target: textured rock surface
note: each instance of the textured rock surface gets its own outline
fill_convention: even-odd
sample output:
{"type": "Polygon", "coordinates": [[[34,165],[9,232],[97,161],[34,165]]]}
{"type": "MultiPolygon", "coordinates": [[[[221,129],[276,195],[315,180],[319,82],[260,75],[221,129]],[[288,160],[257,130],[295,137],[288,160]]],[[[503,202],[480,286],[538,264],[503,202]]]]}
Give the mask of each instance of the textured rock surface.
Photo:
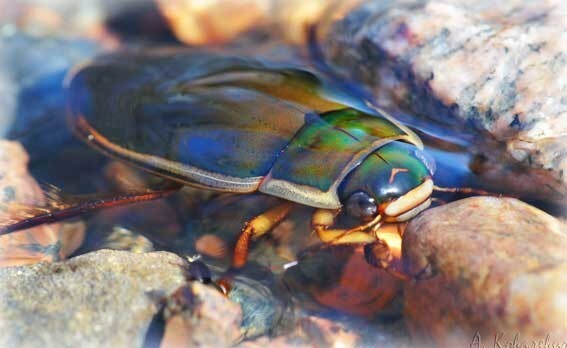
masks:
{"type": "Polygon", "coordinates": [[[167,317],[167,322],[163,338],[160,347],[164,348],[169,347],[173,348],[180,347],[228,347],[234,344],[240,337],[240,325],[242,314],[240,306],[232,302],[221,293],[207,286],[197,282],[193,282],[178,289],[167,301],[166,308],[164,312],[167,317]]]}
{"type": "MultiPolygon", "coordinates": [[[[404,236],[403,247],[403,256],[408,273],[420,276],[425,279],[405,285],[405,310],[415,332],[422,333],[447,346],[470,344],[477,330],[485,341],[503,333],[502,342],[513,340],[514,334],[519,333],[523,341],[542,340],[549,335],[552,342],[567,342],[567,252],[567,226],[558,220],[518,200],[487,197],[473,197],[428,210],[410,222],[404,236]]],[[[493,343],[483,341],[486,347],[493,343]]]]}
{"type": "Polygon", "coordinates": [[[170,294],[185,282],[181,270],[182,260],[173,254],[162,252],[138,254],[128,252],[103,250],[74,258],[63,263],[45,264],[0,269],[0,333],[0,346],[50,347],[73,346],[141,347],[150,321],[158,309],[159,298],[170,294]]]}
{"type": "MultiPolygon", "coordinates": [[[[58,261],[65,258],[78,248],[84,239],[85,225],[81,222],[73,223],[57,223],[39,226],[10,234],[0,236],[0,266],[8,266],[34,263],[42,261],[58,261]]],[[[0,139],[0,226],[7,223],[20,214],[21,206],[32,205],[40,205],[44,203],[46,198],[38,184],[28,172],[28,155],[19,143],[0,139]]]]}
{"type": "Polygon", "coordinates": [[[336,24],[326,36],[324,48],[328,57],[337,65],[372,86],[383,104],[403,104],[411,111],[452,125],[457,120],[489,132],[498,140],[506,143],[507,153],[513,159],[541,171],[547,176],[547,183],[563,193],[567,192],[567,62],[567,4],[560,0],[529,2],[518,0],[501,2],[464,0],[411,0],[407,1],[369,1],[336,24]]]}

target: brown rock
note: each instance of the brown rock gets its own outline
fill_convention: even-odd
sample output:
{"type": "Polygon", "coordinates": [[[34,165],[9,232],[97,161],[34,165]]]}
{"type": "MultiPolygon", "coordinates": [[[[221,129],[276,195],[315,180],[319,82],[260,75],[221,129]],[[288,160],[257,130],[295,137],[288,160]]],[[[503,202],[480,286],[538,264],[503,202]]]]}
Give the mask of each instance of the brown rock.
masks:
{"type": "Polygon", "coordinates": [[[292,292],[309,294],[309,298],[321,305],[341,312],[369,318],[373,318],[384,310],[401,292],[402,287],[401,281],[383,270],[371,266],[365,259],[363,247],[340,246],[328,248],[313,248],[303,255],[296,265],[288,269],[285,275],[285,282],[292,292]]]}
{"type": "Polygon", "coordinates": [[[179,288],[166,301],[166,307],[164,312],[167,322],[161,348],[172,347],[227,347],[233,345],[240,337],[240,326],[242,318],[242,312],[239,305],[231,301],[221,293],[215,289],[197,282],[193,282],[179,288]]]}
{"type": "Polygon", "coordinates": [[[411,221],[405,233],[403,243],[403,259],[408,273],[422,279],[405,285],[405,311],[413,332],[418,336],[425,335],[443,346],[469,345],[475,339],[480,339],[485,346],[492,345],[495,337],[503,344],[514,339],[514,334],[519,334],[518,340],[530,344],[535,340],[544,340],[548,334],[550,342],[567,342],[567,323],[564,316],[567,311],[567,230],[565,225],[551,216],[516,199],[487,197],[473,197],[431,209],[411,221]]]}
{"type": "Polygon", "coordinates": [[[400,281],[384,271],[375,268],[369,265],[364,258],[362,248],[358,248],[355,253],[346,260],[338,283],[328,289],[312,289],[312,295],[319,303],[332,308],[349,313],[367,317],[373,317],[391,303],[394,298],[400,293],[401,288],[400,281]]]}

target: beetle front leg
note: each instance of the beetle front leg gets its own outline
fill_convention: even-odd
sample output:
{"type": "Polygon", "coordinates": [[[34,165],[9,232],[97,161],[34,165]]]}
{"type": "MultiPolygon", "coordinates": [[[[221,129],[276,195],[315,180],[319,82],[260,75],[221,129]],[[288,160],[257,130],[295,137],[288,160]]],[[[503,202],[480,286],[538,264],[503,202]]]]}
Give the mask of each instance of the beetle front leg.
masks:
{"type": "Polygon", "coordinates": [[[323,209],[319,209],[313,214],[312,221],[313,229],[322,242],[334,245],[345,244],[353,244],[364,245],[364,252],[366,261],[372,266],[378,268],[383,269],[396,278],[406,281],[412,279],[408,275],[398,269],[394,264],[395,257],[392,253],[388,244],[382,239],[378,235],[380,227],[380,217],[378,216],[370,222],[352,229],[331,229],[335,222],[335,218],[339,211],[335,211],[323,209]]]}
{"type": "Polygon", "coordinates": [[[374,267],[378,268],[383,269],[387,272],[395,277],[404,281],[408,281],[412,279],[409,275],[404,272],[397,269],[394,265],[394,257],[388,244],[384,240],[377,238],[374,242],[364,245],[364,253],[367,263],[374,267]]]}
{"type": "Polygon", "coordinates": [[[377,239],[373,235],[368,233],[367,230],[377,225],[380,220],[379,216],[370,222],[366,224],[350,229],[330,229],[334,226],[336,215],[340,212],[337,210],[317,209],[312,217],[312,226],[314,231],[318,236],[322,242],[332,244],[364,244],[373,242],[377,239]]]}

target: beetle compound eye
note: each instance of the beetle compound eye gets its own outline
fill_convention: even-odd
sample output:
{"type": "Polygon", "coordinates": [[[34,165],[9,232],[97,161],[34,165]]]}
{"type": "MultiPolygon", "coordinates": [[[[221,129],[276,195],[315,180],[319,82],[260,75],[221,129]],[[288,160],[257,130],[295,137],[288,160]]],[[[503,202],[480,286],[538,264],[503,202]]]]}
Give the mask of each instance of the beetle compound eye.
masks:
{"type": "Polygon", "coordinates": [[[377,208],[375,199],[370,196],[366,193],[361,191],[359,191],[352,194],[347,200],[346,209],[349,215],[365,220],[371,220],[375,216],[377,212],[377,208]]]}

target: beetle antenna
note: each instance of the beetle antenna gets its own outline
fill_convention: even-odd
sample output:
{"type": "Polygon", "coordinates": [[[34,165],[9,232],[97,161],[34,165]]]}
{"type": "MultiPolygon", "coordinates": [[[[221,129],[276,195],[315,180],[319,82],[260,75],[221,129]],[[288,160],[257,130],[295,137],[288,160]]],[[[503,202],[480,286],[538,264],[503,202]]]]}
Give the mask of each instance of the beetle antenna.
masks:
{"type": "Polygon", "coordinates": [[[460,193],[469,194],[488,195],[493,196],[502,195],[496,193],[474,188],[466,187],[441,187],[434,185],[433,188],[434,191],[445,192],[460,193]]]}
{"type": "Polygon", "coordinates": [[[442,199],[435,197],[433,197],[432,196],[431,201],[440,204],[438,205],[443,205],[449,203],[445,200],[442,200],[442,199]]]}
{"type": "Polygon", "coordinates": [[[70,197],[68,202],[61,202],[57,201],[50,206],[42,207],[41,206],[19,207],[25,214],[21,217],[0,219],[0,235],[3,235],[20,230],[34,227],[43,224],[52,223],[108,208],[129,204],[154,200],[168,196],[178,191],[183,185],[167,181],[162,187],[102,196],[96,195],[89,195],[85,197],[78,196],[70,197]]]}

